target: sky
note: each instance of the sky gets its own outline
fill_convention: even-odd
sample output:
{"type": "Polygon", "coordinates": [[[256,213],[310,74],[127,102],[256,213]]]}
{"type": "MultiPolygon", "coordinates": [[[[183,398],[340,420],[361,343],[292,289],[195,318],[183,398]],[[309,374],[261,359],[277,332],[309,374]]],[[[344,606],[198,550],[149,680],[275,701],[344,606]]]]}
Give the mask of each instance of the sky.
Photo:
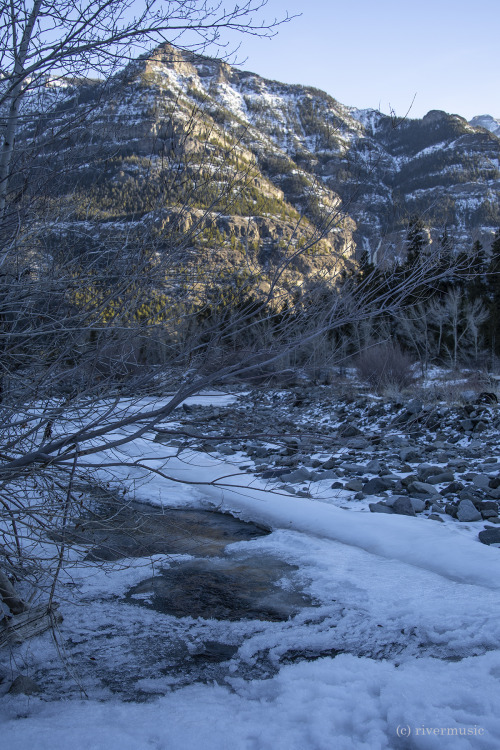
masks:
{"type": "Polygon", "coordinates": [[[268,0],[264,15],[267,20],[297,14],[302,16],[281,26],[272,40],[246,36],[242,39],[238,56],[243,68],[282,82],[305,84],[324,90],[342,103],[360,108],[374,108],[386,113],[393,111],[399,116],[421,117],[432,109],[439,109],[471,119],[474,115],[487,114],[500,118],[500,53],[499,48],[500,0],[358,0],[352,2],[328,0],[268,0]]]}

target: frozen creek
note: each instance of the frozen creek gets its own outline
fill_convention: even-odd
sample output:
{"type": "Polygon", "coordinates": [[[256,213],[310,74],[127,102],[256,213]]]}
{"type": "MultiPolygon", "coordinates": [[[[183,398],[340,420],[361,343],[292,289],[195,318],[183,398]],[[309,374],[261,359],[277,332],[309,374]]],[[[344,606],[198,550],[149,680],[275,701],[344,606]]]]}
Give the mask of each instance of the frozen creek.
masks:
{"type": "Polygon", "coordinates": [[[48,632],[15,650],[7,668],[30,675],[43,689],[38,696],[2,696],[4,736],[12,750],[86,749],[167,750],[286,750],[439,748],[496,750],[500,745],[500,650],[500,550],[480,543],[477,535],[490,524],[500,470],[500,451],[497,406],[486,406],[480,415],[486,429],[477,430],[461,413],[442,407],[437,426],[432,424],[433,413],[420,408],[418,423],[399,420],[406,408],[359,402],[347,409],[362,435],[344,435],[343,407],[330,402],[298,406],[270,395],[272,409],[221,412],[220,431],[232,420],[231,433],[243,435],[251,413],[262,428],[264,414],[289,420],[290,442],[281,454],[270,438],[230,441],[219,431],[211,405],[179,413],[179,421],[192,432],[179,441],[152,434],[127,447],[132,462],[137,457],[164,474],[152,474],[131,464],[123,481],[133,481],[137,501],[116,514],[112,528],[87,523],[84,537],[73,536],[73,563],[66,571],[57,595],[64,619],[53,642],[48,632]],[[403,495],[412,499],[428,468],[454,474],[454,484],[444,477],[414,516],[370,512],[370,504],[403,495]],[[482,729],[481,735],[400,738],[397,727],[482,729]],[[442,490],[447,504],[458,507],[465,492],[481,510],[481,521],[457,521],[435,497],[442,490]],[[194,430],[213,433],[205,447],[194,430]],[[368,493],[377,477],[389,484],[368,493]],[[304,438],[298,447],[294,435],[299,430],[313,437],[304,438]],[[208,430],[199,426],[208,417],[208,430]],[[437,511],[442,522],[430,519],[437,511]]]}

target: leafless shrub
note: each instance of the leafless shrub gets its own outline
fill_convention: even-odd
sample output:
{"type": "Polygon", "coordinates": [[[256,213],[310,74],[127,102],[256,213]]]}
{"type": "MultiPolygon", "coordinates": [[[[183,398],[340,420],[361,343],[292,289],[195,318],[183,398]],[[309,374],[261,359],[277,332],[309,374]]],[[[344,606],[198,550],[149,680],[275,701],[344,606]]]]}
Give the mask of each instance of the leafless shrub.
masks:
{"type": "Polygon", "coordinates": [[[380,343],[367,348],[359,354],[357,361],[357,371],[360,378],[367,382],[379,392],[389,387],[404,388],[411,386],[415,382],[414,363],[411,357],[398,346],[391,343],[380,343]]]}

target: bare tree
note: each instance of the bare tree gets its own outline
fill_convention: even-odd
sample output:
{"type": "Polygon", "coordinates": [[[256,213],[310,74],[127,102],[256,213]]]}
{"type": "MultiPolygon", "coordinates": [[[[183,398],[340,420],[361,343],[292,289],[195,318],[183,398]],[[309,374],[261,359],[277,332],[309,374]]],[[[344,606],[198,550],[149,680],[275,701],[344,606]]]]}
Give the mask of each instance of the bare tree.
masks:
{"type": "Polygon", "coordinates": [[[434,318],[432,314],[432,308],[428,303],[420,302],[404,310],[397,316],[398,332],[399,336],[403,343],[415,352],[421,364],[422,374],[424,376],[430,361],[439,351],[439,342],[436,347],[434,332],[433,328],[434,318]]]}
{"type": "Polygon", "coordinates": [[[480,343],[480,327],[488,318],[488,313],[480,300],[468,300],[464,292],[459,288],[452,288],[443,299],[434,301],[430,307],[431,320],[438,326],[438,352],[443,342],[452,365],[456,369],[461,354],[465,354],[468,347],[473,346],[473,357],[478,358],[480,343]],[[446,343],[446,332],[449,336],[450,344],[446,343]]]}
{"type": "MultiPolygon", "coordinates": [[[[85,481],[80,442],[65,441],[74,430],[96,440],[100,427],[137,424],[138,414],[124,408],[116,394],[120,383],[135,376],[141,350],[156,344],[170,350],[163,360],[173,360],[182,351],[174,317],[187,318],[190,310],[180,298],[169,315],[148,310],[143,303],[155,296],[157,309],[166,307],[164,292],[166,273],[179,266],[192,237],[204,230],[211,204],[186,224],[186,207],[193,195],[183,196],[179,182],[185,172],[166,169],[170,188],[180,196],[170,212],[168,254],[165,250],[165,231],[160,241],[155,221],[147,229],[147,238],[128,232],[95,243],[95,232],[70,224],[71,241],[60,242],[75,214],[74,200],[61,200],[50,183],[55,170],[64,175],[70,167],[59,155],[54,171],[50,144],[73,146],[89,123],[89,112],[97,102],[86,107],[72,100],[73,85],[88,75],[109,80],[118,69],[146,48],[167,42],[171,58],[181,57],[181,50],[230,54],[226,32],[272,36],[279,21],[264,22],[261,12],[266,2],[249,0],[231,7],[195,0],[110,0],[31,0],[13,0],[0,6],[0,240],[0,413],[2,460],[20,462],[19,470],[4,472],[0,481],[1,546],[0,558],[2,598],[13,613],[26,609],[6,575],[41,580],[49,568],[57,576],[64,554],[64,539],[55,558],[46,561],[36,539],[47,538],[50,528],[64,528],[75,501],[76,481],[85,481]],[[72,444],[71,467],[34,471],[21,458],[50,444],[55,438],[64,454],[72,444]],[[111,393],[112,402],[98,418],[94,410],[97,396],[111,393]],[[163,263],[156,262],[156,246],[162,242],[163,263]]],[[[206,161],[189,180],[199,190],[218,173],[206,161]]],[[[176,160],[191,127],[184,122],[184,132],[176,139],[169,133],[167,160],[176,160]]],[[[149,409],[153,425],[164,409],[149,409]]],[[[89,85],[103,92],[105,85],[90,81],[89,85]]],[[[183,283],[180,270],[172,283],[183,283]]]]}

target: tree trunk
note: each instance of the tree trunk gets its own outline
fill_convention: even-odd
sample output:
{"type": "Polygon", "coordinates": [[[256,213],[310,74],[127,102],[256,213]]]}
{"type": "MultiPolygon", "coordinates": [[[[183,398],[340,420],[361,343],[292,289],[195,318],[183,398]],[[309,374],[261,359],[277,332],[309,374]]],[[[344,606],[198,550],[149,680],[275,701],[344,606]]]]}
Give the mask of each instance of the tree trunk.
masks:
{"type": "MultiPolygon", "coordinates": [[[[8,110],[2,148],[0,156],[0,218],[4,216],[5,212],[11,165],[15,139],[19,120],[19,111],[21,100],[23,95],[24,69],[29,47],[32,37],[33,29],[40,12],[42,0],[35,0],[32,10],[25,28],[17,54],[14,69],[14,84],[7,100],[8,104],[8,110]]],[[[18,22],[13,18],[12,23],[18,22]]]]}
{"type": "Polygon", "coordinates": [[[24,612],[28,609],[28,605],[19,597],[7,576],[1,569],[0,572],[0,595],[3,601],[13,614],[19,614],[24,612]]]}

